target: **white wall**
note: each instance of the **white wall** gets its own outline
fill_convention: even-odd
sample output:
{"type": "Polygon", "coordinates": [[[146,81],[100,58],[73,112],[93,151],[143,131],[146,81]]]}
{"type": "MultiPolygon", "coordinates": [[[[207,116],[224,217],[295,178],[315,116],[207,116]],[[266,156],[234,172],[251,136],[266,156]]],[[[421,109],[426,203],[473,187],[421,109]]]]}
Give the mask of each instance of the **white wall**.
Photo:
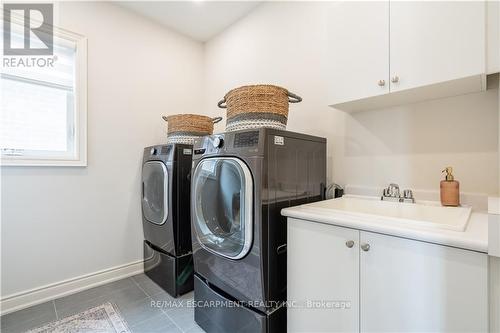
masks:
{"type": "Polygon", "coordinates": [[[100,3],[74,3],[64,2],[59,5],[59,20],[62,27],[87,36],[88,42],[88,167],[2,167],[2,258],[2,297],[19,292],[142,259],[142,241],[143,237],[140,206],[140,176],[142,153],[144,146],[165,142],[164,122],[160,119],[162,114],[185,113],[196,113],[200,111],[199,97],[202,91],[203,45],[183,37],[115,5],[100,3]]]}
{"type": "Polygon", "coordinates": [[[248,16],[217,37],[206,44],[205,99],[207,110],[215,115],[224,112],[216,108],[217,100],[232,88],[249,83],[274,83],[285,87],[305,98],[302,103],[290,106],[288,129],[328,137],[329,180],[343,184],[382,187],[393,181],[414,189],[438,191],[441,171],[445,166],[452,165],[463,192],[498,194],[498,129],[499,125],[497,89],[480,93],[387,109],[349,114],[328,107],[327,92],[327,20],[328,12],[336,4],[321,2],[275,2],[261,5],[248,16]]]}

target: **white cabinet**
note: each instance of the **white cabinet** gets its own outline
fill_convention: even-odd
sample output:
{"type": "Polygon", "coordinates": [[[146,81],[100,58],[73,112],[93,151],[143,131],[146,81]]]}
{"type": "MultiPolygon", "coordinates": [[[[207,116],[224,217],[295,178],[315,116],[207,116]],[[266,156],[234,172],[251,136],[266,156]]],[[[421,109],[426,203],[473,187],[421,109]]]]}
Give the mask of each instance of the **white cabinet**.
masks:
{"type": "Polygon", "coordinates": [[[355,111],[385,107],[431,99],[480,91],[486,89],[486,3],[482,1],[397,1],[347,2],[337,3],[331,7],[328,18],[328,32],[329,104],[336,108],[348,111],[355,111]]]}
{"type": "Polygon", "coordinates": [[[370,251],[362,251],[360,258],[360,286],[361,302],[360,306],[361,332],[407,332],[411,331],[426,332],[488,332],[488,260],[487,255],[475,252],[367,232],[360,232],[360,244],[370,244],[370,251]]]}
{"type": "Polygon", "coordinates": [[[390,1],[390,61],[391,91],[398,91],[467,77],[479,74],[485,73],[485,3],[480,1],[449,1],[445,2],[435,1],[390,1]]]}
{"type": "Polygon", "coordinates": [[[474,332],[488,332],[488,255],[481,253],[325,224],[288,218],[288,284],[287,288],[289,304],[287,322],[288,332],[451,332],[455,331],[474,332]],[[300,308],[308,301],[327,305],[329,301],[350,302],[350,309],[345,309],[325,306],[300,308]]]}
{"type": "Polygon", "coordinates": [[[333,5],[330,12],[328,31],[328,63],[330,76],[329,89],[329,99],[338,103],[345,102],[350,100],[371,97],[389,93],[389,1],[362,2],[352,1],[354,2],[338,2],[333,5]]]}
{"type": "Polygon", "coordinates": [[[359,232],[356,230],[297,220],[292,223],[288,224],[287,254],[288,258],[287,269],[287,298],[297,303],[294,307],[288,306],[287,311],[287,323],[289,331],[300,332],[327,331],[334,327],[340,332],[355,332],[359,330],[359,287],[359,245],[359,232]],[[326,306],[317,308],[307,304],[308,301],[324,301],[339,302],[339,306],[334,303],[329,303],[336,307],[345,307],[334,309],[326,306]]]}
{"type": "Polygon", "coordinates": [[[493,256],[500,258],[500,197],[488,197],[488,211],[489,215],[488,232],[488,255],[493,256]]]}
{"type": "Polygon", "coordinates": [[[496,214],[489,214],[488,241],[488,254],[491,256],[500,257],[500,215],[496,214]]]}
{"type": "Polygon", "coordinates": [[[487,54],[486,73],[489,74],[496,73],[500,72],[500,1],[487,1],[486,7],[487,17],[486,21],[487,31],[487,54]]]}

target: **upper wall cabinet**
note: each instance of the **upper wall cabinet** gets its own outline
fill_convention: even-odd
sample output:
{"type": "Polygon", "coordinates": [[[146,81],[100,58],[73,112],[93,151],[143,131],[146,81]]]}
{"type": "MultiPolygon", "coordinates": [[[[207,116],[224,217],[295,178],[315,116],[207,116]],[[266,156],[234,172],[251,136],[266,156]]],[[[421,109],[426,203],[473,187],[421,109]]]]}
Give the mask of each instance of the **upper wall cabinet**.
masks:
{"type": "Polygon", "coordinates": [[[348,111],[357,111],[384,107],[484,90],[486,86],[485,76],[486,72],[486,3],[481,1],[461,2],[445,2],[423,1],[410,2],[396,1],[370,3],[356,2],[344,2],[332,7],[329,22],[329,35],[330,91],[331,105],[336,108],[348,111]]]}
{"type": "Polygon", "coordinates": [[[471,76],[485,73],[485,2],[449,2],[419,1],[415,2],[391,1],[390,6],[390,59],[391,91],[398,91],[471,76]]]}
{"type": "Polygon", "coordinates": [[[486,5],[487,15],[487,33],[486,31],[487,37],[487,62],[486,66],[487,70],[487,74],[491,74],[500,72],[500,1],[487,1],[486,5]]]}
{"type": "Polygon", "coordinates": [[[344,102],[357,99],[371,97],[389,93],[389,1],[355,2],[337,2],[332,5],[329,21],[329,53],[328,62],[332,81],[329,88],[331,101],[344,102]]]}

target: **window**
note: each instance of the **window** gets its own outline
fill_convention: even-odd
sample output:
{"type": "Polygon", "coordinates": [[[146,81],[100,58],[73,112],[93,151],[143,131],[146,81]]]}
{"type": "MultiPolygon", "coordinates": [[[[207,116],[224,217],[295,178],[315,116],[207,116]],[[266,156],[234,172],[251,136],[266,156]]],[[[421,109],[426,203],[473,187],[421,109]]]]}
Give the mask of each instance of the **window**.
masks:
{"type": "MultiPolygon", "coordinates": [[[[43,165],[86,166],[86,39],[79,35],[54,27],[54,56],[5,56],[2,62],[2,70],[0,81],[1,112],[0,117],[0,144],[2,165],[43,165]]],[[[11,17],[11,45],[23,45],[22,17],[11,17]]],[[[34,45],[40,41],[32,34],[30,42],[34,45]]]]}

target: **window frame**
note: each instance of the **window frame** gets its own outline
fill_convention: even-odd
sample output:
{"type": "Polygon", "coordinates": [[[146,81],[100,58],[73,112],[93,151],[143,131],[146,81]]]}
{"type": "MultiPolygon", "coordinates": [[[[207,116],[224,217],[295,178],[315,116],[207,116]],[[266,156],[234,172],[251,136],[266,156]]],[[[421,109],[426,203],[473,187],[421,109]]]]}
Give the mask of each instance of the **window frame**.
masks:
{"type": "MultiPolygon", "coordinates": [[[[28,156],[7,154],[0,152],[0,166],[66,166],[87,167],[87,38],[84,36],[53,25],[53,33],[55,37],[71,42],[75,45],[75,69],[74,92],[74,120],[73,141],[75,154],[70,159],[66,156],[46,156],[34,154],[28,156]]],[[[11,23],[22,27],[24,21],[24,17],[11,13],[11,23]]],[[[32,20],[34,24],[37,21],[32,20]]]]}

